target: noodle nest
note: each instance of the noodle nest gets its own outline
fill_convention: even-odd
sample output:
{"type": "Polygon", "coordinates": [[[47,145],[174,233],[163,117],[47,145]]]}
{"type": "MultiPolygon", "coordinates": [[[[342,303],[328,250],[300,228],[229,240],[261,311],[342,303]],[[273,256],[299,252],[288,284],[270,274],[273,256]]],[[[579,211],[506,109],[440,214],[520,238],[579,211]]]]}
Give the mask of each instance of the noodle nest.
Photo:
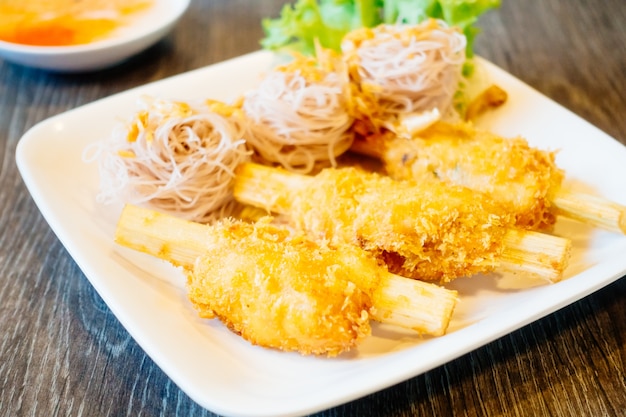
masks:
{"type": "Polygon", "coordinates": [[[431,19],[416,25],[381,25],[371,29],[361,29],[349,33],[342,43],[342,50],[353,82],[356,86],[357,104],[357,111],[361,113],[360,118],[369,119],[377,128],[400,115],[410,113],[420,113],[437,109],[444,118],[459,118],[454,109],[454,98],[462,79],[462,69],[465,62],[466,39],[462,32],[456,28],[448,27],[444,22],[431,19]]]}
{"type": "Polygon", "coordinates": [[[291,64],[277,68],[266,75],[257,88],[245,94],[243,104],[244,111],[251,121],[251,134],[247,141],[258,155],[261,163],[279,164],[290,171],[305,173],[310,173],[320,166],[336,165],[335,158],[349,149],[352,142],[352,136],[349,131],[353,121],[348,108],[348,91],[349,83],[346,71],[332,63],[326,63],[298,56],[291,64]]]}
{"type": "Polygon", "coordinates": [[[172,101],[145,98],[142,102],[143,110],[139,111],[131,122],[117,130],[107,139],[86,150],[84,160],[98,160],[100,175],[100,192],[96,199],[104,204],[120,200],[127,203],[138,204],[148,203],[154,207],[192,221],[209,223],[232,213],[236,205],[232,196],[232,184],[235,168],[240,164],[249,160],[250,154],[244,139],[247,125],[241,111],[219,102],[207,102],[196,105],[172,101]]]}

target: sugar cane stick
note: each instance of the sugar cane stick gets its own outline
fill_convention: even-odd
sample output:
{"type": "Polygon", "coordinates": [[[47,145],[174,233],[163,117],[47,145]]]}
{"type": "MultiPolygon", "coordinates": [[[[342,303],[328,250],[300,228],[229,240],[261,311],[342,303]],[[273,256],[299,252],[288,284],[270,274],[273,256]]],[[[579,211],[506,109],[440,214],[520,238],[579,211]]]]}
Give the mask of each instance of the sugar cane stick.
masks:
{"type": "MultiPolygon", "coordinates": [[[[457,293],[434,284],[426,283],[401,277],[387,272],[383,267],[368,271],[369,277],[351,274],[357,285],[362,279],[364,288],[370,276],[379,275],[380,281],[371,292],[373,307],[372,313],[375,320],[414,330],[420,334],[438,336],[444,334],[447,328],[457,300],[457,293]]],[[[124,209],[119,219],[114,240],[121,245],[165,260],[175,265],[188,269],[193,268],[195,262],[206,250],[211,230],[210,226],[188,221],[137,206],[128,205],[124,209]]]]}
{"type": "MultiPolygon", "coordinates": [[[[399,274],[432,281],[448,281],[463,275],[463,270],[469,273],[488,272],[495,268],[537,276],[552,282],[559,281],[568,263],[571,247],[571,240],[535,232],[501,228],[502,250],[492,255],[494,259],[492,263],[465,266],[465,261],[458,262],[438,259],[441,255],[418,253],[423,249],[414,247],[421,245],[420,240],[425,241],[424,245],[437,244],[428,242],[429,237],[412,234],[411,226],[399,225],[400,232],[390,237],[393,243],[412,245],[416,251],[410,255],[431,257],[423,263],[435,269],[440,265],[450,266],[452,276],[443,276],[437,271],[433,271],[431,275],[424,274],[423,269],[415,269],[420,272],[413,276],[409,270],[397,269],[399,274]]],[[[248,163],[238,166],[234,184],[234,196],[240,202],[264,208],[270,212],[279,213],[293,216],[292,211],[299,195],[308,188],[318,186],[313,177],[300,175],[256,164],[248,163]]],[[[329,234],[322,237],[332,239],[334,234],[341,234],[346,229],[350,227],[340,223],[341,213],[337,212],[337,225],[331,224],[326,220],[319,218],[312,218],[302,227],[319,232],[319,224],[329,234]]],[[[396,201],[390,200],[379,217],[375,212],[370,220],[372,229],[383,229],[384,223],[389,222],[387,212],[393,212],[396,201]]],[[[395,193],[393,181],[385,184],[393,199],[402,200],[403,193],[418,194],[424,190],[404,188],[395,193]]],[[[361,244],[368,239],[367,233],[375,234],[379,231],[368,229],[368,225],[363,225],[355,234],[354,243],[361,244]]],[[[341,197],[321,195],[319,201],[310,202],[321,210],[341,197]]],[[[374,247],[374,252],[386,261],[395,259],[390,249],[378,250],[374,247]]],[[[421,223],[428,221],[426,214],[423,218],[397,220],[405,225],[414,224],[419,227],[421,223]]],[[[467,237],[470,245],[479,246],[484,235],[467,237]]],[[[446,254],[472,250],[474,248],[448,248],[446,254]]],[[[358,212],[367,211],[368,207],[362,205],[347,209],[358,212]]],[[[479,261],[484,261],[489,254],[480,253],[474,257],[479,261]]],[[[441,243],[442,246],[453,246],[455,242],[441,243]]],[[[300,213],[295,216],[315,216],[308,213],[300,213]]],[[[357,200],[364,200],[364,196],[360,195],[353,198],[357,200]]],[[[448,210],[458,210],[459,202],[454,208],[447,207],[448,210]]],[[[331,188],[340,188],[339,184],[331,184],[331,188]]],[[[475,230],[479,230],[488,226],[479,225],[475,230]]],[[[430,230],[433,235],[437,235],[437,230],[430,230]]],[[[405,205],[400,210],[411,209],[405,205]]],[[[450,225],[440,224],[441,229],[450,225]]],[[[365,249],[372,249],[365,243],[365,249]]]]}
{"type": "Polygon", "coordinates": [[[530,276],[538,276],[550,282],[556,282],[562,279],[563,272],[568,264],[571,248],[571,240],[533,231],[510,229],[506,232],[504,249],[499,259],[499,269],[511,272],[528,274],[530,276]]]}
{"type": "Polygon", "coordinates": [[[616,233],[626,234],[626,206],[621,205],[601,197],[587,194],[568,191],[560,188],[552,202],[556,208],[558,214],[578,221],[616,233]]]}

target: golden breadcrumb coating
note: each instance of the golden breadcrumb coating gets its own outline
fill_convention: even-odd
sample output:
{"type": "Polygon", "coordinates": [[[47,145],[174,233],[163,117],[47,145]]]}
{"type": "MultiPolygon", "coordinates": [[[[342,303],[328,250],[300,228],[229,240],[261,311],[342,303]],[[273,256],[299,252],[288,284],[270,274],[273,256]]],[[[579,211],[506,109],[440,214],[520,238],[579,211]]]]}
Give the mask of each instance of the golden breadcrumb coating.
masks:
{"type": "Polygon", "coordinates": [[[485,193],[505,207],[507,211],[515,214],[515,224],[519,227],[530,229],[550,229],[556,221],[555,207],[551,203],[563,180],[564,172],[555,165],[555,153],[531,147],[524,138],[504,138],[492,133],[475,129],[470,124],[464,123],[452,124],[444,122],[437,122],[417,135],[413,140],[395,140],[388,142],[382,156],[389,175],[396,179],[414,178],[420,181],[425,178],[435,178],[451,184],[460,185],[485,193]]]}
{"type": "Polygon", "coordinates": [[[498,259],[503,250],[504,225],[510,222],[502,208],[485,197],[466,188],[447,185],[440,181],[396,181],[388,177],[351,168],[327,169],[311,179],[306,186],[295,190],[289,215],[295,227],[310,232],[315,239],[327,239],[334,243],[349,243],[363,248],[385,262],[392,273],[428,281],[445,282],[455,278],[493,270],[498,264],[498,259]]]}
{"type": "Polygon", "coordinates": [[[351,248],[336,250],[300,237],[292,237],[287,230],[262,222],[255,225],[237,221],[225,220],[213,226],[213,233],[207,235],[206,253],[198,259],[193,270],[188,277],[189,297],[203,318],[218,317],[232,330],[254,344],[300,353],[334,356],[353,347],[370,332],[371,290],[377,286],[378,268],[375,262],[351,248]]]}

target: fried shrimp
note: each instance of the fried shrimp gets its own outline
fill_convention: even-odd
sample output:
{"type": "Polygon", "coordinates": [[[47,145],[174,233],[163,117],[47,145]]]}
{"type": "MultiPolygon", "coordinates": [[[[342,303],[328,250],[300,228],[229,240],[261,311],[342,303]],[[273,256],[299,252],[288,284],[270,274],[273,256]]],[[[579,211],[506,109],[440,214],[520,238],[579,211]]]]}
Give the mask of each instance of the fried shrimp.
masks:
{"type": "Polygon", "coordinates": [[[266,218],[253,224],[238,220],[226,219],[207,225],[191,222],[144,208],[129,205],[124,208],[117,227],[115,241],[121,245],[162,258],[183,269],[187,273],[189,297],[201,316],[208,318],[217,317],[233,331],[252,343],[262,346],[308,354],[333,356],[353,348],[371,332],[370,319],[413,330],[416,334],[438,336],[445,333],[456,303],[457,293],[439,286],[401,277],[390,273],[365,251],[353,245],[331,245],[327,242],[316,242],[290,229],[273,224],[266,218]]]}
{"type": "Polygon", "coordinates": [[[238,201],[285,214],[295,227],[310,234],[313,238],[356,245],[368,251],[386,264],[391,271],[400,275],[428,281],[446,282],[456,278],[491,271],[501,267],[518,271],[535,272],[551,281],[560,279],[569,257],[570,240],[533,232],[519,232],[510,228],[512,221],[505,209],[484,195],[460,186],[451,186],[440,181],[396,181],[387,176],[365,172],[355,168],[327,169],[314,176],[304,176],[249,163],[238,167],[234,187],[234,196],[238,201]],[[526,241],[531,237],[536,239],[538,247],[527,247],[526,241]]]}
{"type": "Polygon", "coordinates": [[[463,186],[487,195],[501,205],[511,214],[516,227],[532,230],[550,230],[561,216],[617,233],[626,234],[626,206],[596,195],[576,192],[564,186],[565,173],[556,163],[557,152],[533,147],[522,137],[505,138],[491,132],[476,128],[470,123],[463,122],[453,123],[438,121],[414,134],[410,140],[398,137],[390,131],[378,135],[360,136],[353,142],[352,151],[381,159],[387,174],[398,180],[409,179],[419,181],[435,179],[451,184],[463,186]]]}

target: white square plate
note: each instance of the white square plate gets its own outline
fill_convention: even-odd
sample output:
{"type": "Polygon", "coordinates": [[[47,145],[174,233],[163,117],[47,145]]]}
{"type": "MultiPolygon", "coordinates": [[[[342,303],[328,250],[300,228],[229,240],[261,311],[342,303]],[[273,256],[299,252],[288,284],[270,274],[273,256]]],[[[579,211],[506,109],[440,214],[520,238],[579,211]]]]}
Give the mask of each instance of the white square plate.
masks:
{"type": "MultiPolygon", "coordinates": [[[[199,319],[188,301],[183,276],[167,263],[116,245],[112,238],[121,207],[101,206],[96,203],[99,182],[96,164],[83,163],[82,154],[86,146],[108,135],[119,121],[134,115],[138,98],[143,95],[183,100],[210,98],[230,100],[254,86],[263,72],[275,65],[275,55],[261,51],[124,92],[45,120],[28,131],[17,146],[17,163],[26,184],[46,220],[111,310],[151,358],[197,403],[219,414],[237,416],[291,416],[307,414],[341,404],[392,385],[439,366],[573,302],[625,275],[626,271],[626,237],[563,220],[554,233],[573,239],[573,258],[563,281],[553,285],[539,285],[524,278],[504,275],[481,276],[458,280],[453,285],[460,293],[460,302],[446,337],[422,339],[383,325],[374,325],[373,334],[356,351],[333,359],[301,356],[252,346],[216,321],[199,319]]],[[[483,120],[483,125],[505,136],[523,135],[536,147],[560,150],[557,163],[567,171],[567,180],[576,188],[626,204],[626,147],[487,61],[482,61],[492,79],[509,92],[509,102],[483,120]]]]}

